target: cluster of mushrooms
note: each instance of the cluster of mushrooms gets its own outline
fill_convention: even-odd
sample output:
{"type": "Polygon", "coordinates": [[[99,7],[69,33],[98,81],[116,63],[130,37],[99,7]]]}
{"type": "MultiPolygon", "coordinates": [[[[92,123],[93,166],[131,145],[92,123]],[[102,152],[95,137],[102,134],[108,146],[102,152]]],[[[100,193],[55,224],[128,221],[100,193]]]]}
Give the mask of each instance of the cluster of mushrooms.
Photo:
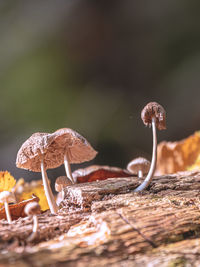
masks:
{"type": "MultiPolygon", "coordinates": [[[[80,163],[91,160],[95,157],[97,153],[85,138],[73,130],[68,128],[64,128],[58,130],[51,134],[47,133],[35,133],[26,141],[22,145],[18,152],[16,162],[17,167],[36,172],[41,172],[44,189],[49,207],[52,214],[56,214],[58,211],[58,206],[53,195],[48,179],[46,170],[49,169],[58,167],[63,164],[66,172],[66,176],[59,177],[56,181],[56,191],[62,192],[63,187],[66,187],[69,183],[74,184],[77,182],[76,175],[78,170],[72,175],[70,164],[75,163],[80,163]]],[[[130,162],[127,167],[129,174],[135,174],[140,178],[147,174],[143,182],[133,191],[136,192],[144,190],[150,183],[155,172],[157,155],[157,140],[156,129],[161,130],[166,129],[166,116],[164,108],[156,102],[149,102],[144,108],[141,113],[141,118],[146,126],[152,127],[153,139],[153,146],[151,163],[147,160],[140,157],[130,162]]],[[[37,215],[40,211],[39,205],[36,201],[31,203],[28,203],[25,209],[26,216],[33,216],[34,225],[33,228],[33,232],[31,238],[33,238],[38,226],[37,215]]],[[[0,201],[4,203],[7,218],[9,223],[11,222],[11,217],[9,213],[9,208],[8,203],[15,202],[15,197],[13,193],[5,191],[0,193],[0,201]]],[[[87,172],[99,167],[97,166],[91,166],[87,168],[87,172]]]]}

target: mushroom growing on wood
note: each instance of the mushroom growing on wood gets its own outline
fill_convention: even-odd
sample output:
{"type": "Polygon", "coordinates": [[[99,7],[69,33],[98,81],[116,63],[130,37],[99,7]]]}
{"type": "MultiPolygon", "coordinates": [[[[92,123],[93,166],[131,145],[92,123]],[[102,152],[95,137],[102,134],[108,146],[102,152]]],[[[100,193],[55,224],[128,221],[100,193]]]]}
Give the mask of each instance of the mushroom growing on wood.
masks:
{"type": "Polygon", "coordinates": [[[138,178],[143,178],[143,174],[147,174],[149,170],[150,166],[150,162],[146,159],[142,157],[139,157],[132,160],[132,161],[128,163],[127,168],[127,170],[131,173],[136,174],[134,175],[138,175],[138,178]]]}
{"type": "Polygon", "coordinates": [[[24,211],[26,215],[30,217],[32,216],[33,218],[33,225],[32,232],[31,236],[28,239],[28,241],[32,241],[36,237],[38,230],[38,219],[37,215],[41,213],[40,205],[35,201],[28,203],[25,207],[24,211]]]}
{"type": "Polygon", "coordinates": [[[55,191],[57,192],[61,192],[61,196],[63,200],[64,197],[64,193],[63,188],[67,187],[67,186],[72,184],[71,180],[65,176],[61,176],[57,178],[55,182],[55,191]]]}
{"type": "Polygon", "coordinates": [[[166,129],[166,114],[164,109],[162,106],[155,102],[149,102],[143,109],[141,113],[141,117],[145,125],[151,127],[152,125],[153,141],[153,147],[151,165],[148,173],[143,183],[134,190],[136,192],[144,190],[150,183],[154,174],[156,166],[157,156],[157,142],[156,127],[158,130],[162,130],[166,129]]]}
{"type": "Polygon", "coordinates": [[[12,221],[9,209],[9,205],[7,204],[11,203],[15,203],[16,201],[15,197],[13,193],[8,191],[4,191],[0,193],[0,202],[3,203],[4,203],[5,210],[8,223],[11,223],[12,221]]]}
{"type": "Polygon", "coordinates": [[[66,175],[72,181],[73,185],[75,182],[72,175],[71,170],[70,163],[80,163],[91,160],[95,157],[97,153],[92,147],[87,140],[78,133],[75,131],[69,128],[62,128],[53,133],[54,137],[55,135],[54,142],[51,144],[56,146],[58,150],[62,153],[62,161],[60,165],[64,163],[66,174],[66,175]]]}
{"type": "Polygon", "coordinates": [[[45,133],[35,133],[26,141],[23,144],[19,150],[17,155],[16,164],[17,167],[27,169],[36,172],[41,172],[42,176],[43,184],[45,193],[47,200],[51,213],[55,214],[57,212],[58,208],[55,201],[53,194],[51,190],[46,171],[49,168],[53,168],[57,167],[57,160],[56,155],[55,157],[56,152],[55,148],[48,149],[53,140],[53,135],[45,133]]]}

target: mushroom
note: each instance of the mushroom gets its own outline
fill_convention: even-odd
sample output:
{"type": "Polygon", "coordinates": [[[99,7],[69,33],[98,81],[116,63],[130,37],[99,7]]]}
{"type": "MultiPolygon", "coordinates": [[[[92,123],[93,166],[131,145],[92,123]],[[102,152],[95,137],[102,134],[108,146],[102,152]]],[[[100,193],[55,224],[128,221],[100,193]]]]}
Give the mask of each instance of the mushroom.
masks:
{"type": "Polygon", "coordinates": [[[63,128],[54,132],[55,137],[53,142],[52,145],[56,145],[56,147],[62,151],[63,154],[62,165],[64,161],[64,163],[66,174],[66,175],[72,181],[73,185],[75,182],[72,175],[71,170],[70,163],[80,163],[91,160],[95,157],[97,153],[92,147],[87,140],[78,133],[75,131],[69,128],[63,128]]]}
{"type": "Polygon", "coordinates": [[[57,192],[61,192],[61,197],[63,200],[64,196],[64,193],[63,188],[67,187],[67,186],[72,184],[71,180],[65,176],[61,176],[57,178],[55,182],[55,191],[57,192]]]}
{"type": "Polygon", "coordinates": [[[45,193],[47,200],[51,213],[55,214],[57,212],[58,208],[55,201],[53,194],[51,190],[46,171],[49,168],[53,168],[57,167],[56,151],[54,147],[50,149],[48,148],[53,141],[54,135],[45,133],[34,133],[29,139],[24,142],[18,152],[16,162],[16,167],[27,169],[36,172],[41,172],[42,176],[43,184],[45,193]]]}
{"type": "Polygon", "coordinates": [[[162,106],[155,102],[149,102],[143,109],[141,113],[141,118],[146,126],[152,127],[153,139],[153,143],[152,158],[150,168],[148,173],[143,183],[134,190],[136,192],[144,190],[150,183],[154,174],[156,166],[157,156],[157,141],[156,128],[157,126],[158,130],[162,130],[166,129],[166,114],[164,109],[162,106]]]}
{"type": "Polygon", "coordinates": [[[131,173],[136,174],[134,175],[138,175],[138,178],[143,178],[143,174],[147,174],[149,170],[150,166],[150,162],[145,158],[141,157],[139,157],[132,160],[132,161],[128,163],[127,168],[127,170],[131,173]]]}
{"type": "Polygon", "coordinates": [[[0,193],[0,202],[3,203],[4,203],[5,210],[8,223],[10,224],[12,221],[9,209],[9,205],[7,204],[11,203],[15,203],[16,201],[15,197],[13,193],[8,191],[4,191],[0,193]]]}
{"type": "Polygon", "coordinates": [[[32,233],[28,239],[28,241],[32,241],[36,237],[38,229],[38,219],[37,215],[41,213],[40,205],[35,201],[31,202],[30,202],[25,206],[24,211],[27,216],[32,217],[33,217],[33,224],[32,233]]]}

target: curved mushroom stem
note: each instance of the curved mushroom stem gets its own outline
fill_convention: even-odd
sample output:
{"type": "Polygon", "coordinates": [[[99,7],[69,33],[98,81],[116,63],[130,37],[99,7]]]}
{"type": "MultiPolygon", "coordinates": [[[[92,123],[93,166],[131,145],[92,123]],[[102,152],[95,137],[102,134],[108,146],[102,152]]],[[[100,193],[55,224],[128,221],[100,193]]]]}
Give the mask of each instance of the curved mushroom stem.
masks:
{"type": "Polygon", "coordinates": [[[157,143],[156,126],[156,119],[154,116],[152,119],[152,125],[153,141],[153,147],[152,156],[151,165],[148,173],[145,179],[142,184],[135,189],[134,192],[136,192],[144,190],[150,183],[152,179],[153,175],[155,171],[157,158],[157,143]]]}
{"type": "Polygon", "coordinates": [[[56,214],[58,210],[58,208],[55,201],[54,197],[49,184],[48,177],[46,171],[44,167],[44,163],[42,158],[41,163],[41,171],[43,184],[45,193],[49,207],[52,214],[56,214]]]}
{"type": "Polygon", "coordinates": [[[9,209],[9,206],[7,201],[5,201],[4,204],[6,215],[8,223],[10,224],[12,221],[9,209]]]}
{"type": "Polygon", "coordinates": [[[31,242],[32,241],[36,238],[38,230],[38,219],[37,215],[33,215],[33,227],[31,235],[28,237],[27,241],[31,242]]]}
{"type": "Polygon", "coordinates": [[[67,150],[64,156],[64,163],[66,174],[67,177],[71,180],[72,184],[75,184],[75,182],[72,175],[71,170],[71,166],[70,166],[68,153],[67,150]]]}
{"type": "Polygon", "coordinates": [[[140,170],[138,172],[138,178],[143,178],[143,172],[144,171],[140,170]]]}

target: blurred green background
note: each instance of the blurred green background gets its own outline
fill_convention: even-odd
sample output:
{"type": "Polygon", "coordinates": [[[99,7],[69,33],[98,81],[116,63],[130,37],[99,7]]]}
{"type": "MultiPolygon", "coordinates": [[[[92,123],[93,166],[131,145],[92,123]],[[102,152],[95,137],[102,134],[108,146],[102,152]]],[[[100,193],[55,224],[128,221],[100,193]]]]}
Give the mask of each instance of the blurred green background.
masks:
{"type": "MultiPolygon", "coordinates": [[[[128,161],[134,157],[141,155],[151,158],[152,139],[151,130],[144,127],[140,117],[141,110],[149,101],[157,101],[165,107],[167,114],[167,130],[159,133],[159,140],[176,140],[186,137],[194,131],[200,129],[200,28],[200,1],[170,0],[166,1],[98,0],[64,0],[54,1],[7,0],[0,2],[0,166],[2,170],[8,170],[17,178],[22,176],[27,179],[40,177],[40,175],[15,168],[15,161],[17,152],[22,143],[34,132],[52,132],[59,128],[68,127],[77,131],[85,137],[99,153],[93,163],[125,167],[128,161]]],[[[64,173],[64,167],[49,171],[49,177],[54,178],[64,173]]],[[[74,168],[81,167],[74,164],[74,168]]]]}

